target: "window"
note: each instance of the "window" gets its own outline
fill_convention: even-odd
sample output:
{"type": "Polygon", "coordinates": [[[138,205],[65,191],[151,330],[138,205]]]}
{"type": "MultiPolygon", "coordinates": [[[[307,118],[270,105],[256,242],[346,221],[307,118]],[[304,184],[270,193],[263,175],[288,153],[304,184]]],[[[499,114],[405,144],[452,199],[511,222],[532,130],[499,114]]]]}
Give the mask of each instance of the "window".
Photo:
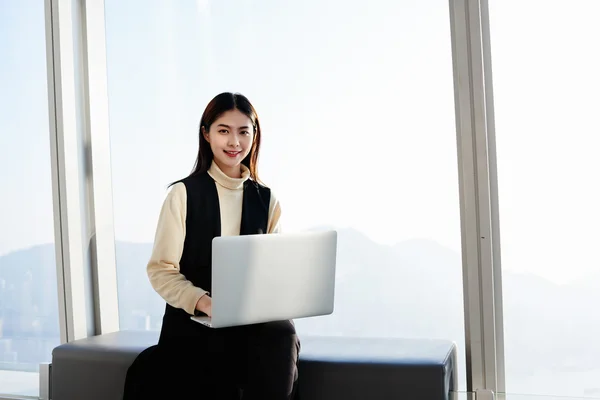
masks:
{"type": "Polygon", "coordinates": [[[54,235],[49,129],[45,38],[44,1],[1,1],[0,8],[0,52],[2,59],[0,66],[0,172],[0,185],[2,192],[0,199],[0,219],[2,228],[0,232],[0,394],[38,396],[38,368],[40,363],[50,361],[52,349],[60,343],[54,235]]]}
{"type": "MultiPolygon", "coordinates": [[[[106,0],[107,54],[119,300],[122,329],[159,329],[165,304],[150,286],[144,270],[150,255],[159,210],[169,183],[189,174],[196,156],[198,123],[204,107],[213,96],[224,91],[238,91],[247,95],[257,108],[264,133],[259,173],[282,201],[284,231],[295,231],[327,226],[339,229],[339,254],[335,315],[296,321],[299,334],[354,336],[443,338],[457,341],[464,360],[464,331],[457,158],[449,11],[447,1],[423,2],[380,0],[370,2],[341,0],[289,2],[203,1],[174,3],[106,0]]],[[[464,364],[460,383],[464,389],[464,364]]]]}
{"type": "Polygon", "coordinates": [[[542,0],[490,1],[490,17],[495,98],[502,252],[506,374],[507,393],[600,398],[600,369],[596,360],[600,350],[600,316],[594,308],[600,303],[600,269],[597,252],[600,235],[597,228],[600,223],[598,176],[600,165],[597,153],[600,146],[598,112],[600,108],[600,61],[596,51],[600,28],[596,22],[600,9],[600,2],[589,0],[579,0],[568,3],[542,0]]]}

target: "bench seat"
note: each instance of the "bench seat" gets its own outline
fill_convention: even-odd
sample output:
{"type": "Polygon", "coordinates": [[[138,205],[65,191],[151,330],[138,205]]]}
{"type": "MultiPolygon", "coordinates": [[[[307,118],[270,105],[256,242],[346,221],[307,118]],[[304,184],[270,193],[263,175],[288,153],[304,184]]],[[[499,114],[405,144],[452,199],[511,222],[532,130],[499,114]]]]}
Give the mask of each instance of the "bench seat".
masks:
{"type": "MultiPolygon", "coordinates": [[[[350,400],[354,399],[369,400],[400,399],[421,400],[449,400],[451,391],[456,390],[456,346],[452,341],[416,339],[393,339],[326,337],[301,337],[301,346],[299,374],[299,392],[302,400],[350,400]]],[[[59,346],[53,350],[51,370],[51,386],[52,400],[121,400],[127,369],[141,351],[157,343],[159,333],[144,331],[122,331],[79,340],[59,346]]]]}

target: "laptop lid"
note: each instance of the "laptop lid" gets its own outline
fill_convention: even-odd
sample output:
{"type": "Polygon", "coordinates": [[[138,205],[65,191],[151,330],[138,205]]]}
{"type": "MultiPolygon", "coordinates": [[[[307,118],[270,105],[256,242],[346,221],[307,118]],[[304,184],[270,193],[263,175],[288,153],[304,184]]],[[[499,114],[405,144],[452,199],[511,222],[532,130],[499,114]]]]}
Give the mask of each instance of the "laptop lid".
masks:
{"type": "Polygon", "coordinates": [[[212,327],[224,327],[331,314],[334,307],[335,273],[337,250],[337,231],[325,231],[215,237],[212,243],[212,327]]]}

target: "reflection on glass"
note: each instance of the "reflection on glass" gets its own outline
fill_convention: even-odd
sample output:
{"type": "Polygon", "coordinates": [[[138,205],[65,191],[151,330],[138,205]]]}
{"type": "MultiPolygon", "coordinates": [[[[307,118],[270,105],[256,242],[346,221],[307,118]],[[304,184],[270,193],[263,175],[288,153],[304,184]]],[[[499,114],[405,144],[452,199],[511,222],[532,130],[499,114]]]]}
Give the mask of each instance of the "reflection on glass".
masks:
{"type": "Polygon", "coordinates": [[[0,66],[0,160],[0,186],[2,190],[0,203],[0,394],[38,396],[38,368],[40,363],[50,361],[52,349],[60,343],[54,239],[47,96],[44,2],[13,0],[0,3],[0,52],[2,59],[0,66]]]}

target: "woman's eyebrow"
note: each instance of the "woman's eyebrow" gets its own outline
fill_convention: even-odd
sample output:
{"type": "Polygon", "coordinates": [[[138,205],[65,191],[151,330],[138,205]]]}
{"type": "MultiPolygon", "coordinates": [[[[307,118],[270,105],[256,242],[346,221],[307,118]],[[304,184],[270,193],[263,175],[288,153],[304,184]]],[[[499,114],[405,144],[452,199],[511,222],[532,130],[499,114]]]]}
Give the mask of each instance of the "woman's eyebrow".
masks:
{"type": "MultiPolygon", "coordinates": [[[[231,126],[224,124],[219,124],[216,126],[226,127],[224,128],[231,129],[231,126]]],[[[242,126],[238,128],[238,130],[245,129],[249,129],[249,127],[247,126],[242,126]]]]}

